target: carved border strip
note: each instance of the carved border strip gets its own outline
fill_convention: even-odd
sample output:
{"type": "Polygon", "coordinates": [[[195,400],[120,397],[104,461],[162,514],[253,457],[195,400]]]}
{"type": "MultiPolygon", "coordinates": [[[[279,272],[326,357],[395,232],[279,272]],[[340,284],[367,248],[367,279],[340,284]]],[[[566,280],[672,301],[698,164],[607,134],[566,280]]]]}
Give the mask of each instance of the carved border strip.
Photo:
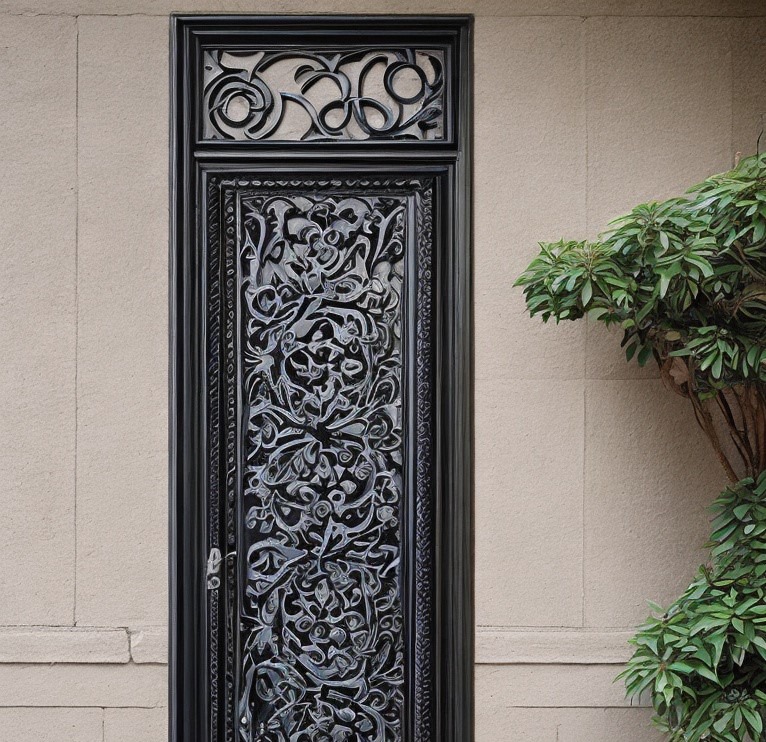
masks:
{"type": "MultiPolygon", "coordinates": [[[[415,525],[416,543],[429,545],[428,549],[415,549],[415,594],[429,598],[416,602],[415,623],[416,628],[415,649],[416,676],[431,679],[433,662],[433,568],[434,556],[432,547],[433,541],[432,475],[433,463],[432,450],[433,418],[432,347],[431,342],[433,299],[432,247],[433,243],[433,186],[417,190],[416,226],[418,235],[417,268],[418,275],[416,299],[416,400],[416,502],[415,525]]],[[[415,739],[419,742],[430,741],[433,725],[432,682],[416,685],[414,717],[415,739]]]]}

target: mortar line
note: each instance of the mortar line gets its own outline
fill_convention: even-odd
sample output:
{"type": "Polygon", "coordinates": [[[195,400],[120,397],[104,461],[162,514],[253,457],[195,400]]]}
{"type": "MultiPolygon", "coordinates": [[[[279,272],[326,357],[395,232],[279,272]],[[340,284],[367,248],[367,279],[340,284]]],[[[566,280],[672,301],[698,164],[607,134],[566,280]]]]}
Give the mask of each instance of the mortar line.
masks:
{"type": "MultiPolygon", "coordinates": [[[[587,468],[587,399],[588,377],[588,345],[589,331],[587,314],[585,320],[583,374],[583,426],[582,455],[581,532],[581,624],[584,629],[586,625],[586,504],[587,488],[586,484],[587,468]]],[[[588,19],[584,18],[582,28],[583,60],[582,64],[584,89],[585,145],[585,175],[584,202],[586,238],[589,238],[589,207],[590,169],[589,136],[589,85],[588,72],[589,68],[588,19]]]]}
{"type": "MultiPolygon", "coordinates": [[[[652,19],[656,20],[677,19],[729,19],[751,21],[766,19],[765,13],[745,14],[733,14],[671,13],[667,14],[635,13],[550,13],[518,12],[514,13],[484,14],[480,13],[475,14],[479,19],[512,18],[537,19],[605,18],[624,19],[652,19]]],[[[77,18],[81,16],[113,18],[168,18],[170,13],[133,12],[129,13],[103,13],[91,12],[87,13],[67,12],[36,12],[16,10],[0,11],[0,16],[30,18],[77,18]]],[[[255,14],[258,15],[304,15],[302,10],[283,11],[273,10],[255,14]]],[[[246,11],[229,10],[217,12],[211,11],[210,15],[248,15],[246,11]]],[[[326,10],[320,11],[320,15],[344,15],[339,11],[326,10]]],[[[360,15],[375,15],[365,12],[360,15]]]]}
{"type": "Polygon", "coordinates": [[[77,518],[78,484],[79,413],[79,224],[80,220],[79,165],[79,16],[75,16],[76,46],[75,61],[76,65],[75,74],[75,214],[76,218],[75,227],[75,366],[74,383],[75,387],[74,462],[74,505],[73,509],[74,531],[73,626],[77,626],[77,585],[78,563],[78,522],[77,518]]]}
{"type": "Polygon", "coordinates": [[[582,458],[582,540],[581,599],[582,608],[581,623],[583,629],[587,628],[586,623],[587,614],[586,609],[586,510],[587,484],[587,396],[588,382],[586,378],[584,383],[583,394],[583,433],[582,458]]]}
{"type": "Polygon", "coordinates": [[[154,626],[142,626],[136,627],[104,625],[82,625],[74,626],[70,623],[65,624],[0,624],[0,634],[9,629],[30,630],[29,631],[51,629],[66,629],[77,628],[83,631],[118,631],[143,630],[147,628],[165,628],[154,626]]]}
{"type": "MultiPolygon", "coordinates": [[[[582,60],[581,64],[583,84],[584,132],[585,178],[583,200],[584,215],[585,237],[589,239],[589,196],[590,174],[589,168],[590,164],[589,153],[589,105],[588,94],[589,90],[588,75],[588,17],[583,17],[581,26],[582,60]]],[[[589,331],[587,315],[583,318],[585,322],[583,367],[582,372],[585,379],[588,375],[588,356],[587,352],[589,331]]]]}
{"type": "MultiPolygon", "coordinates": [[[[97,709],[102,711],[111,710],[163,710],[168,707],[165,705],[156,705],[150,706],[137,704],[104,706],[99,704],[93,703],[94,704],[74,705],[57,705],[53,704],[39,705],[20,704],[8,705],[0,705],[0,709],[43,709],[48,710],[52,709],[73,710],[93,710],[97,709]]],[[[531,708],[553,708],[551,707],[528,707],[531,708]]],[[[527,708],[525,707],[513,707],[516,708],[527,708]]],[[[570,707],[561,707],[564,708],[572,708],[570,707]]]]}

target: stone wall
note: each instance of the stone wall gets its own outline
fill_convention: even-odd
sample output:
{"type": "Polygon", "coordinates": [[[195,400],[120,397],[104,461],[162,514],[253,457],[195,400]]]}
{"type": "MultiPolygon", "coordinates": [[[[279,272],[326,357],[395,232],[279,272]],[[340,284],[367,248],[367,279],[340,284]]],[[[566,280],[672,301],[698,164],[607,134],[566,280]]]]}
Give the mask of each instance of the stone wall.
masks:
{"type": "Polygon", "coordinates": [[[736,152],[754,152],[760,112],[766,112],[766,6],[756,0],[476,0],[281,0],[0,0],[0,222],[3,269],[0,273],[0,560],[0,742],[160,742],[166,735],[168,52],[168,14],[171,10],[249,12],[475,12],[476,85],[475,139],[477,742],[645,742],[660,739],[649,727],[649,710],[629,707],[613,678],[628,655],[624,641],[646,613],[645,598],[667,601],[680,592],[703,557],[709,504],[724,482],[684,402],[663,389],[655,373],[624,364],[618,337],[583,323],[548,327],[528,318],[512,281],[534,254],[537,240],[597,233],[609,220],[641,200],[664,197],[732,164],[736,152]]]}

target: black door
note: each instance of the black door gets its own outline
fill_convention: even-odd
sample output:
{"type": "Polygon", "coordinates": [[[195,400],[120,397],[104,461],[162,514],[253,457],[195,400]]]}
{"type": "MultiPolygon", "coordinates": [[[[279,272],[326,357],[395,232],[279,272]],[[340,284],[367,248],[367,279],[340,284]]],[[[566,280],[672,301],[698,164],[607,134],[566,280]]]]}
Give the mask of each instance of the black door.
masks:
{"type": "Polygon", "coordinates": [[[463,17],[352,17],[187,16],[173,18],[173,45],[171,477],[171,739],[177,742],[466,742],[472,739],[472,579],[470,223],[470,19],[463,17]]]}

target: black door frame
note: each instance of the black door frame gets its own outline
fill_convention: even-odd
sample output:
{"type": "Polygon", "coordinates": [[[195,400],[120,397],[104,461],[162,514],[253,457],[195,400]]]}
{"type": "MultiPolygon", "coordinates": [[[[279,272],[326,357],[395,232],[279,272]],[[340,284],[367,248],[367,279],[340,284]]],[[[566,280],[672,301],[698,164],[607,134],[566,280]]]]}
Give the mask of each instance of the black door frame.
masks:
{"type": "Polygon", "coordinates": [[[434,367],[436,424],[434,434],[436,468],[434,472],[435,598],[434,737],[427,742],[470,742],[473,738],[473,554],[472,291],[471,238],[472,18],[468,16],[334,16],[174,15],[171,22],[170,299],[170,742],[220,742],[208,732],[208,659],[206,570],[208,551],[206,532],[208,489],[205,460],[207,420],[205,267],[199,235],[203,180],[212,172],[266,171],[309,172],[321,166],[344,174],[361,171],[395,175],[417,171],[439,180],[442,193],[440,215],[442,234],[435,299],[437,304],[434,367]],[[201,44],[235,45],[268,39],[307,44],[331,37],[334,43],[446,44],[455,52],[448,70],[451,94],[445,139],[433,141],[361,141],[259,142],[205,141],[200,137],[200,53],[201,44]]]}

